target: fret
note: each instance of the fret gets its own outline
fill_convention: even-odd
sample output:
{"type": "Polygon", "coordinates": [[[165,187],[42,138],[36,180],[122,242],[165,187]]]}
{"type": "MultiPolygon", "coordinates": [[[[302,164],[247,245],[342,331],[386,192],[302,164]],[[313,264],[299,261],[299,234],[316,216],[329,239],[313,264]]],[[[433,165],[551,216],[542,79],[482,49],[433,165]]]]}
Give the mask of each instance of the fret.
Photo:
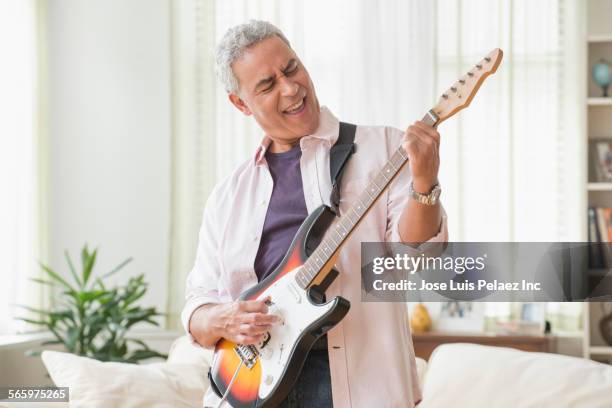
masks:
{"type": "Polygon", "coordinates": [[[357,213],[356,209],[353,207],[352,207],[346,216],[349,217],[354,226],[357,223],[360,217],[359,213],[357,213]],[[350,218],[353,217],[355,218],[350,218]]]}
{"type": "Polygon", "coordinates": [[[380,173],[376,176],[375,180],[377,183],[375,184],[379,185],[379,192],[383,190],[387,184],[383,174],[381,173],[380,173]]]}
{"type": "Polygon", "coordinates": [[[341,237],[337,237],[339,238],[338,242],[335,238],[333,233],[331,233],[336,231],[331,231],[330,234],[329,233],[330,241],[331,239],[334,243],[334,247],[335,246],[337,247],[340,242],[342,242],[341,237]]]}
{"type": "Polygon", "coordinates": [[[383,173],[387,179],[388,180],[392,178],[395,173],[395,169],[393,168],[392,163],[389,162],[385,167],[383,170],[383,173]]]}
{"type": "Polygon", "coordinates": [[[372,198],[376,197],[378,194],[378,185],[377,187],[374,183],[370,183],[370,185],[368,189],[369,192],[373,194],[372,198]]]}
{"type": "Polygon", "coordinates": [[[299,285],[303,288],[304,288],[308,285],[308,281],[306,277],[302,274],[299,274],[298,276],[299,282],[300,280],[299,285]]]}
{"type": "Polygon", "coordinates": [[[305,282],[307,285],[308,281],[310,281],[312,274],[312,266],[310,261],[309,266],[307,269],[303,270],[303,277],[306,282],[305,282]]]}
{"type": "Polygon", "coordinates": [[[309,276],[311,273],[312,268],[309,261],[308,261],[303,265],[305,265],[302,271],[307,276],[309,276]]]}
{"type": "Polygon", "coordinates": [[[380,189],[380,185],[376,182],[376,177],[374,177],[370,183],[370,185],[374,185],[377,189],[380,189]]]}
{"type": "Polygon", "coordinates": [[[360,215],[358,216],[362,216],[365,212],[364,210],[363,212],[364,205],[361,199],[361,195],[360,195],[357,201],[355,209],[361,211],[357,213],[360,215]]]}
{"type": "Polygon", "coordinates": [[[354,225],[348,218],[344,217],[340,222],[345,230],[346,231],[346,235],[350,234],[351,231],[354,225]]]}
{"type": "Polygon", "coordinates": [[[338,247],[343,241],[343,236],[339,233],[337,229],[335,231],[334,229],[332,236],[335,234],[337,235],[338,241],[338,247]]]}
{"type": "Polygon", "coordinates": [[[370,193],[370,188],[367,188],[365,192],[366,192],[368,196],[368,206],[372,202],[370,201],[369,200],[373,199],[373,197],[370,193]]]}
{"type": "Polygon", "coordinates": [[[326,242],[324,240],[320,245],[321,249],[323,252],[325,256],[329,257],[331,254],[332,253],[330,249],[328,244],[324,243],[326,242]]]}
{"type": "Polygon", "coordinates": [[[390,175],[390,169],[386,168],[388,167],[386,165],[385,167],[381,173],[380,172],[380,177],[381,175],[384,179],[386,184],[391,178],[390,175]]]}
{"type": "Polygon", "coordinates": [[[296,283],[299,287],[303,288],[303,284],[301,282],[301,275],[299,272],[295,277],[295,279],[294,277],[296,283]]]}
{"type": "Polygon", "coordinates": [[[330,237],[326,237],[321,244],[325,246],[330,255],[333,253],[336,248],[336,247],[335,243],[328,238],[330,237]]]}

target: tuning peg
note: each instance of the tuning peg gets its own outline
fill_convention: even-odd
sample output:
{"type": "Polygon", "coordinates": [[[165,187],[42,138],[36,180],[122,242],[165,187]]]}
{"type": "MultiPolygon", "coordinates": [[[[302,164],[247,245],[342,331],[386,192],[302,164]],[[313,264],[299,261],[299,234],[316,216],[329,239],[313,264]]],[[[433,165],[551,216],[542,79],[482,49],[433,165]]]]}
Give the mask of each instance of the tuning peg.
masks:
{"type": "Polygon", "coordinates": [[[448,99],[448,95],[446,94],[442,94],[442,98],[446,99],[444,100],[448,99]]]}
{"type": "Polygon", "coordinates": [[[491,58],[489,57],[485,57],[484,59],[487,63],[491,61],[491,58]]]}
{"type": "Polygon", "coordinates": [[[469,72],[466,74],[470,77],[474,76],[475,75],[471,72],[469,72]]]}
{"type": "Polygon", "coordinates": [[[458,82],[462,85],[466,84],[465,83],[465,80],[461,79],[460,78],[458,82]]]}
{"type": "Polygon", "coordinates": [[[477,64],[476,67],[476,68],[480,70],[481,68],[482,70],[482,65],[481,64],[477,64]]]}
{"type": "Polygon", "coordinates": [[[456,93],[457,92],[457,88],[455,87],[451,87],[450,90],[454,93],[456,93]]]}

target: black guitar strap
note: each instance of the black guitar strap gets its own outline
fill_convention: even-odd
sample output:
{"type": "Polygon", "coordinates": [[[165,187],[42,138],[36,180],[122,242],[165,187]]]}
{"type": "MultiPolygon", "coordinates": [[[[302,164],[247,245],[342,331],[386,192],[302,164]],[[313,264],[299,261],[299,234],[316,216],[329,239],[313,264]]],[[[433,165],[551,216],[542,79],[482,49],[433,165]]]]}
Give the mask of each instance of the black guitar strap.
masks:
{"type": "Polygon", "coordinates": [[[332,183],[332,191],[330,199],[331,205],[331,209],[337,217],[340,215],[339,209],[340,199],[340,182],[346,165],[351,155],[355,152],[356,148],[354,141],[356,129],[356,125],[342,122],[340,122],[339,132],[339,136],[336,142],[330,151],[330,175],[332,183]]]}

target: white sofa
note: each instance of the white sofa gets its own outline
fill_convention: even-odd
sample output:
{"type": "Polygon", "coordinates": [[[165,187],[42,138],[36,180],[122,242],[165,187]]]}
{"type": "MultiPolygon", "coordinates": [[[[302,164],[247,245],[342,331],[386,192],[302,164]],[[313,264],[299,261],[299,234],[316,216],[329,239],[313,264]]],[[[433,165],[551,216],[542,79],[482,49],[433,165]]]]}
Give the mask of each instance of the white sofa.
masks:
{"type": "MultiPolygon", "coordinates": [[[[471,344],[447,344],[438,347],[427,362],[418,358],[417,363],[423,394],[419,408],[474,407],[516,408],[547,407],[612,408],[612,366],[593,362],[589,360],[545,353],[529,353],[512,349],[471,344]]],[[[70,387],[72,407],[201,407],[202,395],[208,386],[207,373],[211,355],[208,351],[192,346],[185,336],[173,343],[167,362],[137,366],[115,363],[104,363],[60,352],[45,352],[42,359],[56,385],[70,387]]],[[[52,408],[66,404],[37,405],[52,408]]],[[[385,407],[385,402],[381,401],[380,407],[385,407]]],[[[0,407],[9,405],[0,403],[0,407]]]]}
{"type": "Polygon", "coordinates": [[[547,353],[532,353],[507,348],[458,343],[439,346],[432,355],[425,369],[422,387],[423,399],[418,408],[449,407],[488,407],[529,408],[560,407],[608,408],[612,407],[612,366],[594,362],[589,360],[547,353]]]}

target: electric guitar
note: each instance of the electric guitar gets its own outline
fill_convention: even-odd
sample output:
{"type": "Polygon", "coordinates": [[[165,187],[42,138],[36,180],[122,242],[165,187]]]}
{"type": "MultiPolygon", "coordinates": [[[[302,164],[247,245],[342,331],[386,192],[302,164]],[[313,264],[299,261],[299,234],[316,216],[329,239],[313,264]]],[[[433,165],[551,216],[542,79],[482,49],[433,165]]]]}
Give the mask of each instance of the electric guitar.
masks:
{"type": "MultiPolygon", "coordinates": [[[[242,300],[272,299],[268,303],[269,313],[278,315],[283,323],[272,327],[261,343],[254,345],[242,345],[223,339],[217,343],[209,377],[213,388],[222,400],[219,405],[226,401],[235,408],[276,407],[282,402],[296,382],[309,351],[316,340],[341,321],[350,309],[350,302],[340,296],[324,302],[324,291],[338,273],[333,268],[342,246],[379,197],[407,162],[409,158],[401,145],[348,211],[344,213],[328,232],[327,229],[337,217],[327,206],[321,206],[308,216],[299,229],[279,267],[266,278],[240,296],[242,300]]],[[[486,78],[497,70],[503,56],[502,50],[494,49],[442,95],[436,106],[429,110],[422,121],[434,127],[468,106],[486,78]]]]}

